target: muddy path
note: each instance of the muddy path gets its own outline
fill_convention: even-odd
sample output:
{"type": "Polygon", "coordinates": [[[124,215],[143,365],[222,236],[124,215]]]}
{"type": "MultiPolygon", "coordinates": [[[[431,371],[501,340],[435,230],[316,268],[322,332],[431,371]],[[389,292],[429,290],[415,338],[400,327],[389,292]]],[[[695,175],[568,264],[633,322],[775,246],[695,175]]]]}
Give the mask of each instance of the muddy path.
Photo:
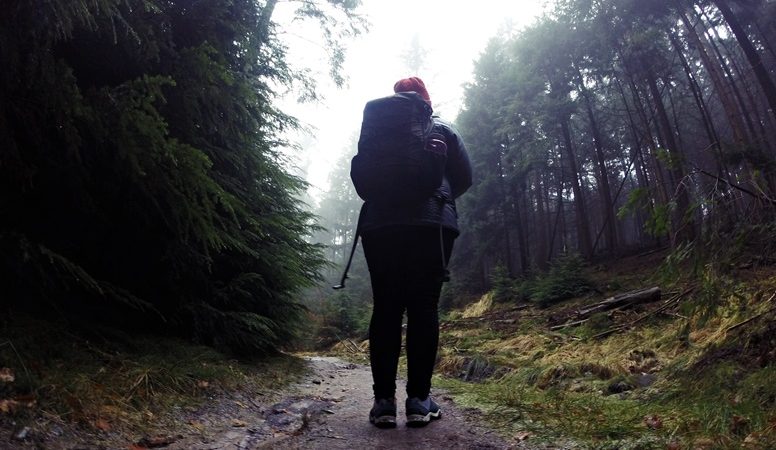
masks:
{"type": "Polygon", "coordinates": [[[187,420],[189,424],[198,423],[200,432],[194,435],[182,435],[165,447],[170,449],[224,450],[276,448],[289,449],[343,449],[364,448],[377,449],[400,448],[450,449],[486,449],[531,448],[527,442],[508,442],[480,424],[475,412],[457,407],[451,398],[437,391],[435,395],[443,410],[443,418],[423,428],[409,428],[405,426],[403,412],[403,397],[399,397],[398,426],[394,429],[378,429],[368,422],[368,412],[372,403],[370,370],[368,366],[353,364],[331,357],[308,357],[311,372],[300,382],[291,386],[281,400],[271,405],[252,403],[247,399],[230,398],[227,402],[221,400],[218,405],[211,405],[212,411],[202,410],[192,413],[187,420]]]}

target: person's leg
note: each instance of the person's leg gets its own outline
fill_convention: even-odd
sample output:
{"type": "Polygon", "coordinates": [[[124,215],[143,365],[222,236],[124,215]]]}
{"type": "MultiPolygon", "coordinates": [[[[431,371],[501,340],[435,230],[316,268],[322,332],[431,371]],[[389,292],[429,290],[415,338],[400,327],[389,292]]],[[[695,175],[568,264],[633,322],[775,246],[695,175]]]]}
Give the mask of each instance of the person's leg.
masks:
{"type": "MultiPolygon", "coordinates": [[[[407,320],[407,334],[406,339],[408,366],[407,394],[409,398],[417,397],[422,400],[426,399],[430,391],[433,369],[436,362],[439,338],[438,303],[441,291],[443,270],[442,259],[442,243],[440,242],[439,229],[423,228],[418,230],[413,248],[412,261],[408,263],[407,320]]],[[[450,232],[445,232],[443,241],[445,258],[449,260],[453,245],[454,235],[450,232]]]]}
{"type": "Polygon", "coordinates": [[[379,287],[380,283],[373,282],[374,304],[369,330],[370,356],[370,363],[374,383],[373,387],[375,398],[391,398],[395,397],[398,362],[401,350],[403,308],[395,302],[396,295],[394,290],[379,287]]]}
{"type": "Polygon", "coordinates": [[[369,269],[373,294],[373,310],[370,322],[369,334],[370,350],[370,362],[373,378],[375,399],[391,399],[395,397],[397,368],[401,349],[402,322],[404,310],[402,299],[403,293],[401,279],[400,246],[401,234],[388,230],[365,234],[362,242],[369,269]]]}
{"type": "Polygon", "coordinates": [[[438,301],[441,288],[441,280],[425,280],[427,281],[414,284],[413,301],[408,304],[407,313],[407,331],[406,340],[408,373],[406,390],[408,397],[417,397],[424,400],[429,394],[431,385],[431,378],[436,360],[439,338],[438,301]]]}

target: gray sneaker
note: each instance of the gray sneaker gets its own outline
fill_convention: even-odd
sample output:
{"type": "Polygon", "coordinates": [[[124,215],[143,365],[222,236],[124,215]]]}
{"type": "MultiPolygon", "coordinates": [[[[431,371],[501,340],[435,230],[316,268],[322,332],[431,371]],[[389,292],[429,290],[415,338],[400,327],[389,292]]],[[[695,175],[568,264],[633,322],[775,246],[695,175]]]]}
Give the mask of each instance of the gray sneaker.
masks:
{"type": "Polygon", "coordinates": [[[407,427],[422,427],[426,425],[432,420],[436,420],[441,418],[441,409],[438,404],[437,405],[429,395],[424,401],[416,397],[408,398],[405,405],[406,409],[407,423],[407,427]]]}
{"type": "Polygon", "coordinates": [[[396,398],[384,399],[375,399],[374,404],[369,415],[369,422],[380,428],[396,428],[396,398]]]}

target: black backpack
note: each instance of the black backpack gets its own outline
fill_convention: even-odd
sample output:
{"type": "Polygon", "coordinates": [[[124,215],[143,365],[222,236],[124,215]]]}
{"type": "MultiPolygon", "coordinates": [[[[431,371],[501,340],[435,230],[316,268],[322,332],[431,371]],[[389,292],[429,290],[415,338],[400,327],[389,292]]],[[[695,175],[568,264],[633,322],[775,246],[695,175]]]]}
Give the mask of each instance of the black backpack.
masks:
{"type": "Polygon", "coordinates": [[[358,194],[363,200],[396,203],[416,201],[426,199],[441,185],[445,169],[447,147],[441,134],[433,132],[432,108],[416,92],[403,92],[370,101],[365,106],[357,153],[351,161],[351,178],[358,194]]]}

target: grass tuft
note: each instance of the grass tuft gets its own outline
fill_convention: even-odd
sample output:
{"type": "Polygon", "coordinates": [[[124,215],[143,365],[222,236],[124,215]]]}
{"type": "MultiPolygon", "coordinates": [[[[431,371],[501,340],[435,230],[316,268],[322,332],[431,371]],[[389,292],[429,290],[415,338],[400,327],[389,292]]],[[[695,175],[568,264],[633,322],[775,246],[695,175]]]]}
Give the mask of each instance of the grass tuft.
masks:
{"type": "MultiPolygon", "coordinates": [[[[571,441],[570,447],[600,449],[755,449],[776,448],[776,295],[776,270],[759,268],[745,283],[724,277],[716,268],[700,266],[691,284],[673,284],[663,290],[688,291],[679,304],[658,310],[662,303],[595,315],[579,326],[550,331],[551,318],[567,314],[586,300],[521,309],[510,317],[512,325],[500,325],[496,306],[485,308],[482,300],[463,313],[450,313],[449,317],[471,317],[477,320],[454,320],[442,326],[441,377],[434,383],[447,388],[461,404],[481,409],[486,419],[509,436],[529,431],[532,441],[559,444],[564,436],[571,441]],[[499,375],[467,383],[460,374],[480,360],[509,370],[494,372],[499,375]]],[[[667,266],[678,273],[689,256],[678,253],[667,266]]],[[[630,273],[619,280],[648,280],[650,276],[630,273]]],[[[598,284],[607,286],[605,274],[591,274],[598,284]]],[[[620,286],[622,290],[637,288],[620,286]]]]}
{"type": "Polygon", "coordinates": [[[28,318],[17,318],[0,331],[0,341],[12,342],[20,355],[14,358],[8,345],[0,347],[0,359],[18,376],[14,383],[0,386],[0,393],[7,398],[33,398],[36,406],[11,412],[20,420],[45,417],[48,421],[79,424],[89,428],[120,430],[157,429],[176,426],[174,411],[181,408],[192,408],[202,404],[215,392],[244,388],[259,395],[266,395],[284,385],[304,368],[303,363],[295,358],[280,356],[259,361],[238,361],[209,347],[196,345],[172,338],[134,337],[121,344],[81,336],[68,329],[65,324],[53,324],[28,318]]]}
{"type": "Polygon", "coordinates": [[[494,297],[493,293],[486,293],[476,302],[466,307],[462,313],[462,318],[474,318],[482,316],[486,312],[490,311],[493,306],[494,302],[494,297]]]}

